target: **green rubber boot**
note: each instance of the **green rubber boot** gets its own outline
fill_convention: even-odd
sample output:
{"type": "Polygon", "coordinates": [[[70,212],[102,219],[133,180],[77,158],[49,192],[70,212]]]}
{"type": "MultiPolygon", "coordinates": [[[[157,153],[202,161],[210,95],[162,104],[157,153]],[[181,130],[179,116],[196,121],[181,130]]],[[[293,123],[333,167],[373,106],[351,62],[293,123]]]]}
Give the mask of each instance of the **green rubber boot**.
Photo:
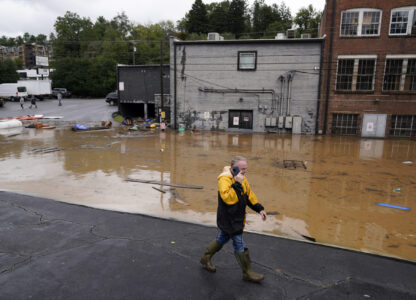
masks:
{"type": "Polygon", "coordinates": [[[209,244],[205,252],[200,261],[200,262],[207,270],[211,272],[215,272],[216,271],[216,267],[211,263],[211,260],[212,256],[222,248],[222,245],[215,240],[217,239],[213,239],[209,244]]]}
{"type": "Polygon", "coordinates": [[[237,260],[242,270],[243,274],[243,280],[254,282],[258,283],[264,279],[264,275],[262,274],[257,273],[252,270],[251,269],[251,261],[249,255],[248,249],[246,247],[244,253],[234,253],[237,260]]]}

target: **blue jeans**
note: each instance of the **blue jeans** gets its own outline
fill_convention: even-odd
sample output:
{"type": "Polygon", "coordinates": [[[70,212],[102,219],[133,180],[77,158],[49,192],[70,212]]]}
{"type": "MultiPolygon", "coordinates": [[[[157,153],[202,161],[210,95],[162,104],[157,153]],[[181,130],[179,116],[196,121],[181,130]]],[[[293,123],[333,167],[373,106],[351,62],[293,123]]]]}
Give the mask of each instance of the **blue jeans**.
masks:
{"type": "Polygon", "coordinates": [[[245,247],[242,235],[243,234],[231,236],[226,233],[222,231],[221,230],[218,236],[217,235],[216,241],[222,245],[225,245],[231,238],[233,241],[234,252],[239,253],[243,253],[244,251],[244,247],[245,247]]]}

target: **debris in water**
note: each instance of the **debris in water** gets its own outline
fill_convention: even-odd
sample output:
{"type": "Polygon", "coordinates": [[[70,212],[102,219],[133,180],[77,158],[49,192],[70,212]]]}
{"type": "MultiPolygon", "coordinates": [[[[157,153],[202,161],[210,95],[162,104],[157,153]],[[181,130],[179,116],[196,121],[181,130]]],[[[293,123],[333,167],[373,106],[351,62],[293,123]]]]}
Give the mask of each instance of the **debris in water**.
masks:
{"type": "Polygon", "coordinates": [[[189,203],[188,203],[182,199],[178,193],[175,189],[171,189],[172,198],[178,203],[186,206],[189,206],[189,203]]]}
{"type": "Polygon", "coordinates": [[[279,215],[280,213],[276,211],[271,211],[266,213],[268,214],[266,215],[279,215]]]}
{"type": "Polygon", "coordinates": [[[276,268],[277,269],[274,269],[275,272],[279,274],[281,273],[281,270],[276,268]]]}
{"type": "Polygon", "coordinates": [[[173,245],[175,244],[175,241],[173,241],[169,242],[173,245]]]}
{"type": "Polygon", "coordinates": [[[167,192],[163,190],[156,187],[151,187],[154,189],[160,192],[165,193],[167,192]]]}
{"type": "Polygon", "coordinates": [[[411,161],[404,161],[401,163],[409,165],[413,164],[413,162],[411,161]]]}
{"type": "Polygon", "coordinates": [[[393,190],[396,192],[401,192],[401,188],[397,188],[393,190]]]}
{"type": "Polygon", "coordinates": [[[379,203],[380,202],[376,203],[376,204],[381,206],[393,208],[398,209],[410,211],[410,208],[396,205],[384,203],[379,203]]]}
{"type": "Polygon", "coordinates": [[[156,184],[161,185],[170,186],[178,188],[198,189],[203,189],[204,187],[202,186],[188,185],[169,183],[161,181],[149,180],[144,180],[138,179],[126,178],[125,181],[134,182],[144,183],[151,184],[156,184]]]}
{"type": "Polygon", "coordinates": [[[34,147],[36,148],[30,148],[29,151],[35,153],[49,153],[59,151],[63,150],[62,149],[57,147],[42,147],[38,148],[34,147]]]}

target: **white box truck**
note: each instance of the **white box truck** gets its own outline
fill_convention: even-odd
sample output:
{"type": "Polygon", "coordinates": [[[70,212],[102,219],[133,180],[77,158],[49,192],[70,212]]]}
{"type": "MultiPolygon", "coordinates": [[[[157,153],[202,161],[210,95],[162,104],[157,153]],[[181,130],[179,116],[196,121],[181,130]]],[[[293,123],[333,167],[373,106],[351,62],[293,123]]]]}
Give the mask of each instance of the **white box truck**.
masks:
{"type": "Polygon", "coordinates": [[[4,84],[0,84],[0,98],[13,101],[17,101],[22,97],[26,98],[28,95],[26,87],[18,84],[19,83],[2,83],[4,84]]]}
{"type": "Polygon", "coordinates": [[[41,80],[19,80],[17,85],[26,87],[27,93],[29,95],[33,95],[37,98],[41,100],[45,98],[50,98],[52,93],[51,83],[51,79],[45,79],[41,80]]]}

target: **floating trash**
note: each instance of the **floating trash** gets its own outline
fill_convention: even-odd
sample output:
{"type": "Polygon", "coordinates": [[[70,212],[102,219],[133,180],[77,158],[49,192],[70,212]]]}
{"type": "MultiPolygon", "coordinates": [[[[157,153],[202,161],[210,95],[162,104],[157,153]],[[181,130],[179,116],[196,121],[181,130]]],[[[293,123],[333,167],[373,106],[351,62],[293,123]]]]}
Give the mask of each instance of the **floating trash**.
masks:
{"type": "Polygon", "coordinates": [[[396,205],[384,203],[379,203],[379,202],[375,204],[386,207],[398,209],[403,210],[410,211],[410,208],[396,205]]]}

